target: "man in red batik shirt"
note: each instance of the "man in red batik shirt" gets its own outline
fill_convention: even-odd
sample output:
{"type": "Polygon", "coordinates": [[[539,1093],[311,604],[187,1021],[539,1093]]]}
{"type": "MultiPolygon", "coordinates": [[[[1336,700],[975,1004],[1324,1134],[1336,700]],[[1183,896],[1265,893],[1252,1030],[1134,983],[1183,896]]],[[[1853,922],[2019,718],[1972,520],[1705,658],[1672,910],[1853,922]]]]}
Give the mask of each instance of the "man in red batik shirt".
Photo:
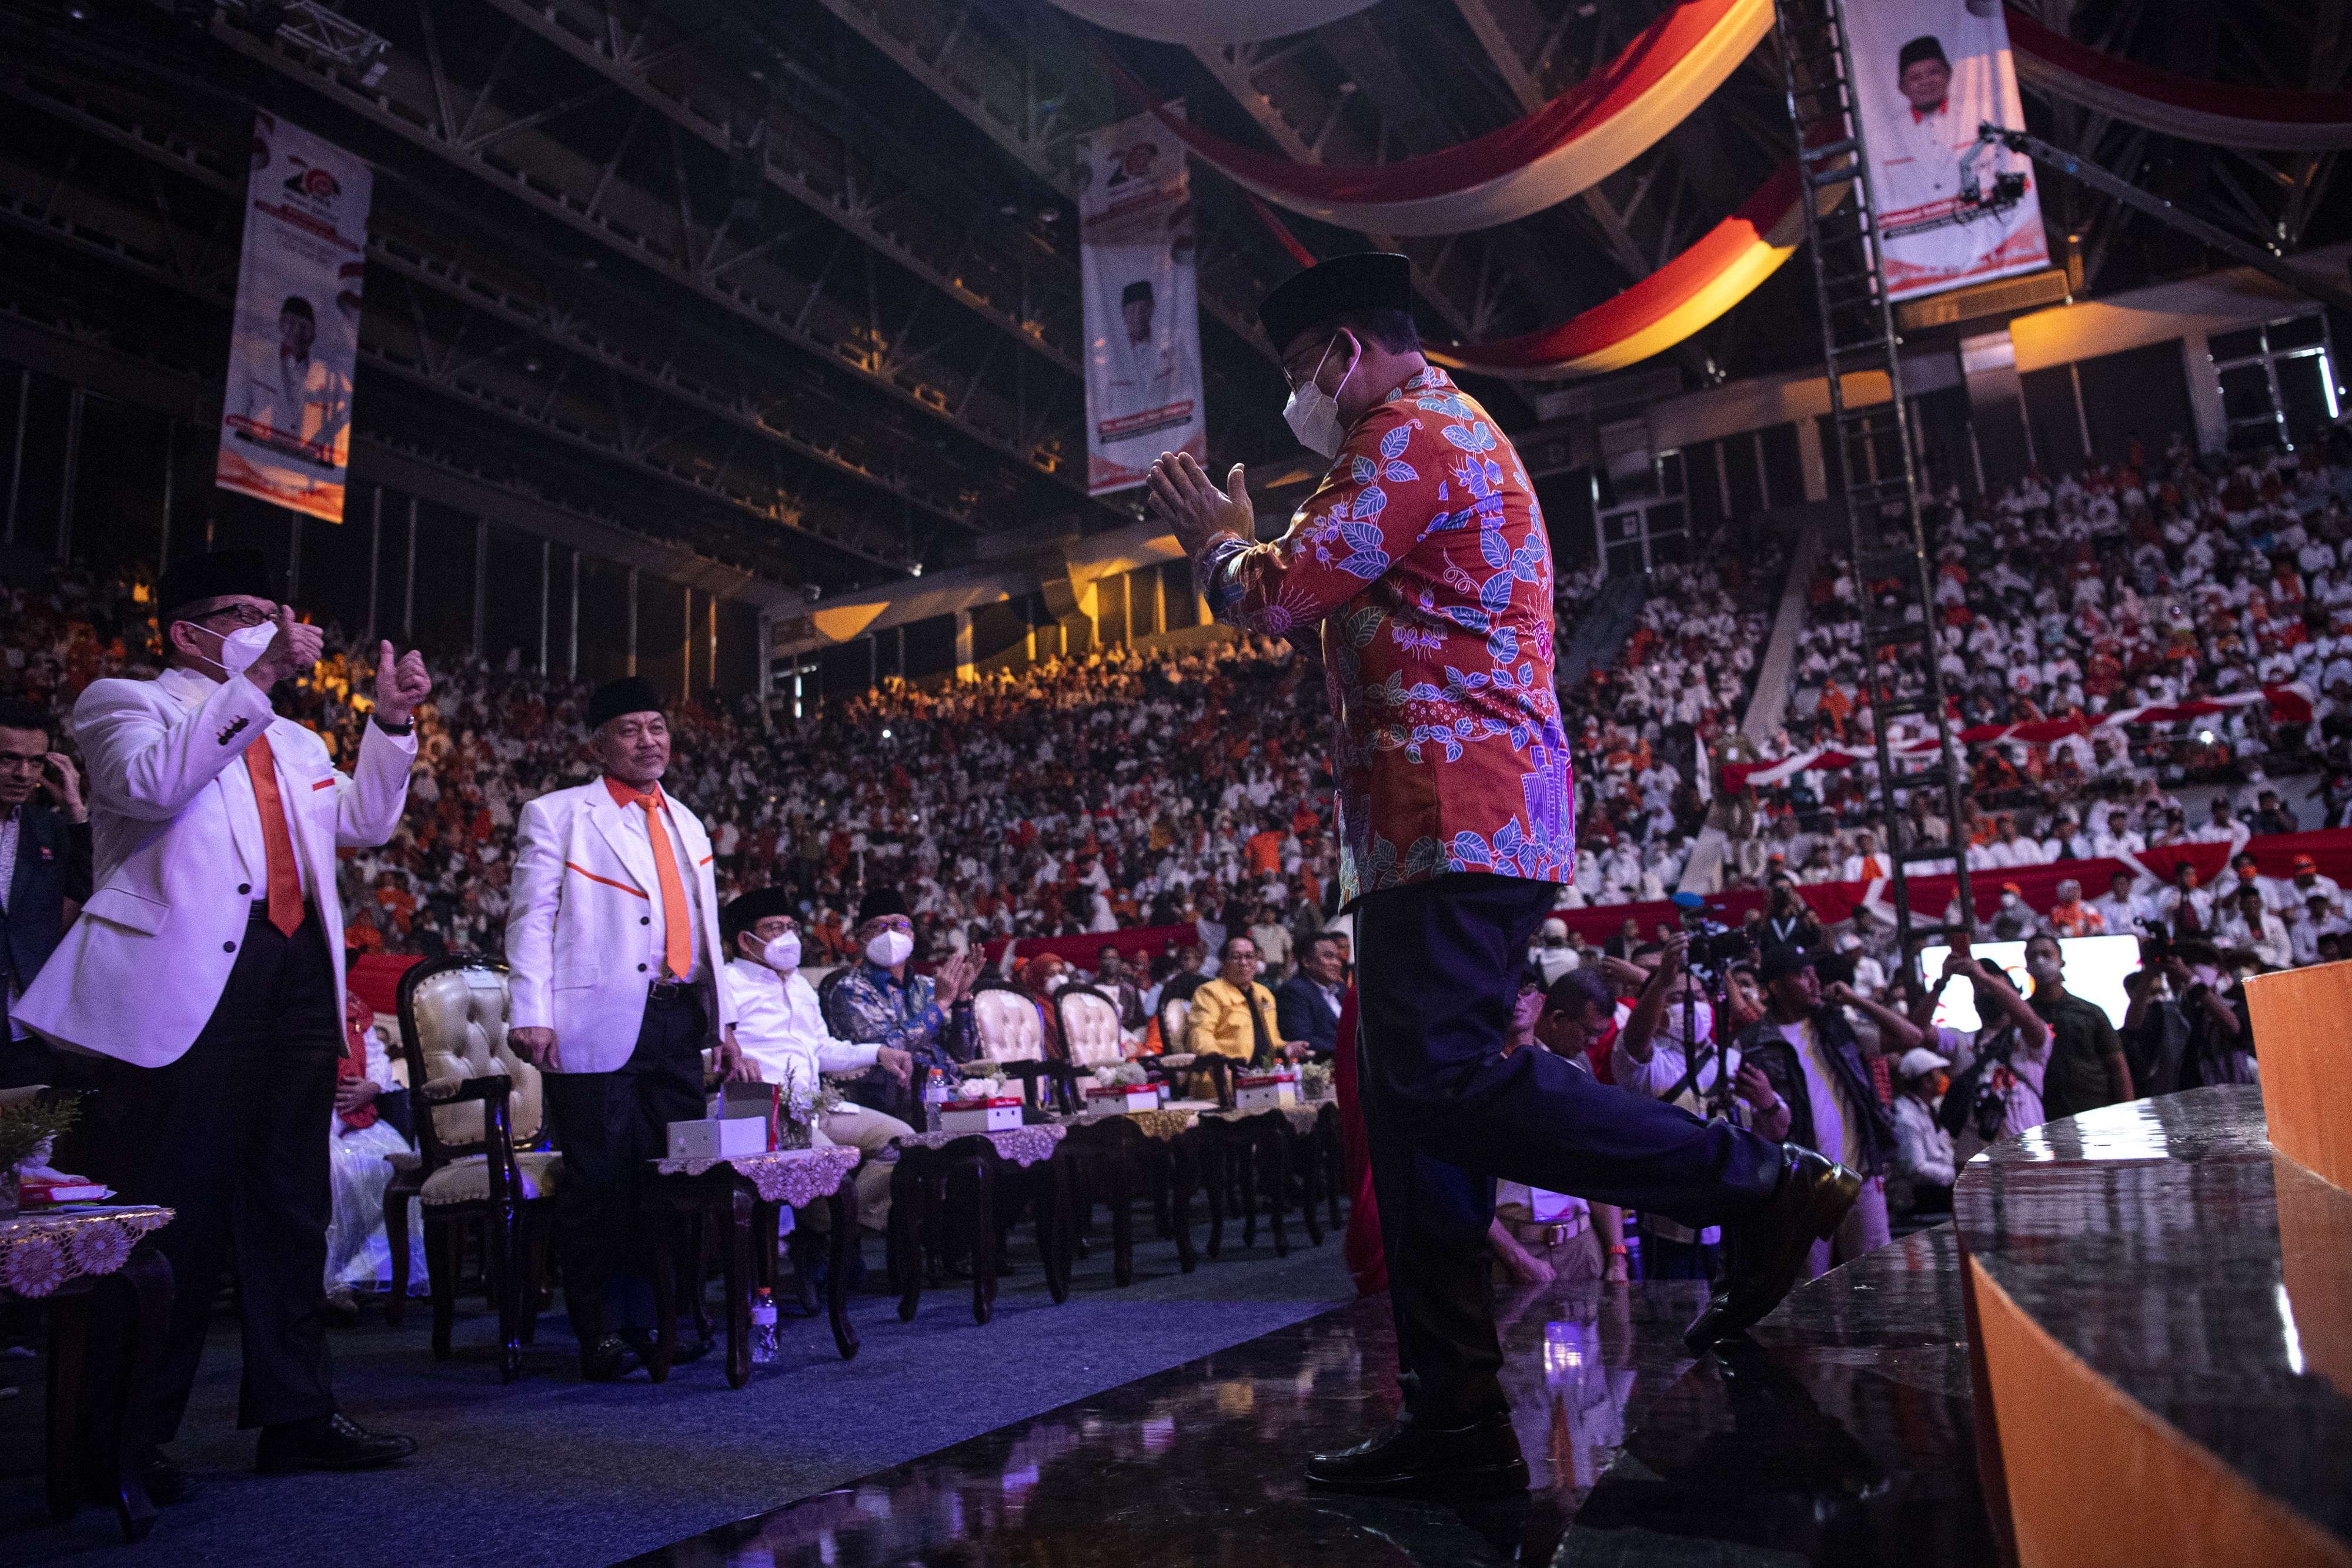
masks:
{"type": "Polygon", "coordinates": [[[1529,938],[1572,871],[1574,829],[1568,752],[1553,685],[1551,556],[1530,481],[1512,445],[1480,406],[1422,356],[1410,313],[1410,267],[1402,256],[1357,255],[1314,267],[1269,294],[1260,316],[1294,389],[1284,416],[1302,443],[1332,465],[1278,541],[1255,546],[1255,518],[1238,465],[1221,491],[1190,455],[1161,455],[1148,480],[1154,516],[1175,530],[1216,617],[1262,633],[1300,638],[1319,625],[1332,707],[1343,900],[1357,912],[1360,1092],[1399,1336],[1401,1419],[1356,1448],[1309,1458],[1309,1480],[1339,1490],[1447,1495],[1525,1488],[1527,1472],[1501,1386],[1486,1244],[1496,1177],[1732,1231],[1733,1270],[1687,1337],[1700,1350],[1755,1322],[1788,1291],[1815,1238],[1833,1231],[1858,1191],[1859,1177],[1819,1156],[1601,1084],[1549,1051],[1502,1052],[1529,938]]]}

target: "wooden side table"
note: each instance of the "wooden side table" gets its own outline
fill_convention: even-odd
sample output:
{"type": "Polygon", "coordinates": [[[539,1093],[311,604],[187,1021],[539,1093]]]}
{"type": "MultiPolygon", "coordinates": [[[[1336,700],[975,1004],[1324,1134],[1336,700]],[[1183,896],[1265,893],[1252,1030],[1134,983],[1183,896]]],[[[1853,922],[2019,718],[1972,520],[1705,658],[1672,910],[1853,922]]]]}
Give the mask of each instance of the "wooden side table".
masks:
{"type": "Polygon", "coordinates": [[[960,1219],[967,1229],[972,1266],[972,1311],[976,1323],[990,1322],[996,1294],[1000,1196],[1031,1197],[1036,1213],[1042,1266],[1052,1300],[1059,1305],[1068,1299],[1072,1229],[1071,1178],[1064,1124],[1039,1124],[986,1133],[930,1133],[898,1140],[901,1156],[893,1176],[888,1255],[891,1282],[900,1291],[900,1321],[911,1321],[919,1309],[927,1270],[926,1245],[942,1260],[950,1249],[949,1224],[960,1219]]]}
{"type": "MultiPolygon", "coordinates": [[[[827,1310],[837,1349],[844,1360],[855,1358],[860,1345],[848,1312],[848,1281],[858,1234],[856,1176],[862,1151],[849,1146],[829,1145],[722,1159],[656,1161],[653,1197],[680,1218],[715,1219],[721,1228],[722,1281],[726,1295],[727,1379],[730,1387],[742,1388],[751,1379],[751,1291],[756,1280],[773,1291],[778,1288],[776,1260],[780,1212],[829,1204],[831,1260],[827,1310]]],[[[666,1381],[674,1361],[677,1330],[672,1227],[656,1225],[657,1348],[647,1370],[656,1383],[666,1381]]]]}
{"type": "Polygon", "coordinates": [[[1097,1178],[1111,1210],[1114,1284],[1124,1288],[1134,1281],[1131,1204],[1139,1193],[1148,1193],[1173,1237],[1181,1273],[1194,1272],[1199,1261],[1191,1235],[1191,1199],[1201,1182],[1202,1136],[1196,1107],[1163,1107],[1150,1111],[1109,1113],[1071,1123],[1067,1143],[1087,1189],[1085,1207],[1090,1212],[1097,1178]]]}
{"type": "Polygon", "coordinates": [[[0,1298],[44,1302],[50,1332],[47,1387],[47,1497],[52,1519],[63,1523],[88,1500],[103,1500],[115,1509],[126,1542],[140,1542],[151,1530],[156,1511],[144,1488],[142,1467],[148,1437],[134,1416],[138,1400],[153,1380],[174,1296],[172,1267],[150,1237],[173,1218],[173,1210],[149,1205],[32,1214],[0,1223],[0,1298]],[[98,1348],[100,1357],[120,1364],[105,1409],[94,1410],[84,1387],[92,1305],[109,1293],[122,1296],[122,1339],[98,1348]]]}

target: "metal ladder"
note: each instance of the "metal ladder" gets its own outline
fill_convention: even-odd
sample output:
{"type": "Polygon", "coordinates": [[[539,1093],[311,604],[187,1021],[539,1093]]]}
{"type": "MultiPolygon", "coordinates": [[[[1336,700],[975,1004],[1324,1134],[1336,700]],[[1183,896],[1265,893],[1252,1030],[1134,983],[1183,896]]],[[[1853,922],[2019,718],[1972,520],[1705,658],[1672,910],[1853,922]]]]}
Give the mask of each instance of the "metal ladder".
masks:
{"type": "Polygon", "coordinates": [[[1862,689],[1874,713],[1882,839],[1890,869],[1901,971],[1918,979],[1911,939],[1942,929],[1942,910],[1914,925],[1907,871],[1919,862],[1951,859],[1962,909],[1975,911],[1965,852],[1962,768],[1937,657],[1932,572],[1919,499],[1892,308],[1874,236],[1874,213],[1861,123],[1851,91],[1853,68],[1836,0],[1776,0],[1776,29],[1797,149],[1802,208],[1815,285],[1835,449],[1825,456],[1831,486],[1839,490],[1848,522],[1865,670],[1862,689]],[[1910,716],[1927,720],[1938,743],[1938,761],[1897,768],[1887,738],[1895,721],[1910,716]],[[1913,842],[1905,800],[1917,790],[1939,791],[1948,826],[1947,844],[1913,842]],[[1847,404],[1846,376],[1884,377],[1890,399],[1857,409],[1847,404]],[[1874,586],[1892,581],[1898,587],[1894,603],[1882,607],[1874,586]],[[1830,191],[1843,184],[1850,192],[1826,214],[1820,210],[1830,191]],[[1917,676],[1912,694],[1899,693],[1895,677],[1906,670],[1917,676]]]}

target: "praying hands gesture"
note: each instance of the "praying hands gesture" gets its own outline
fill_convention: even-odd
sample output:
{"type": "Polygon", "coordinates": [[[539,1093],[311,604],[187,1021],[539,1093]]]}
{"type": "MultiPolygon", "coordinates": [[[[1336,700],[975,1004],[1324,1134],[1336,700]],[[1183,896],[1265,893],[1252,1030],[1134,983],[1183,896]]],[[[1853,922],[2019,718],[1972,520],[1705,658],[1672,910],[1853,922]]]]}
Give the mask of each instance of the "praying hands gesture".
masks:
{"type": "Polygon", "coordinates": [[[1246,542],[1255,539],[1255,511],[1246,491],[1244,467],[1239,462],[1231,468],[1225,490],[1218,490],[1200,463],[1188,453],[1162,454],[1148,471],[1149,504],[1154,520],[1171,528],[1188,559],[1218,533],[1233,533],[1246,542]]]}
{"type": "Polygon", "coordinates": [[[429,695],[433,685],[419,652],[413,649],[395,661],[394,645],[386,640],[381,643],[375,687],[376,716],[384,724],[397,729],[410,723],[414,711],[429,695]]]}

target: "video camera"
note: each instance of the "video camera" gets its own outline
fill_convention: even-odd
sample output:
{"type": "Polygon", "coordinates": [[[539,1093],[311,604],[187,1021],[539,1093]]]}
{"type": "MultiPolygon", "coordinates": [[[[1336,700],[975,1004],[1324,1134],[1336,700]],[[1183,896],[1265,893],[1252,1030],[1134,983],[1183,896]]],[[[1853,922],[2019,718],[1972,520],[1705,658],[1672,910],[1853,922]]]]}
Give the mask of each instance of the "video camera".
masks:
{"type": "Polygon", "coordinates": [[[1686,964],[1691,968],[1720,973],[1733,965],[1754,959],[1754,945],[1745,930],[1710,918],[1701,895],[1688,892],[1675,894],[1672,900],[1679,914],[1682,930],[1688,939],[1686,964]]]}

